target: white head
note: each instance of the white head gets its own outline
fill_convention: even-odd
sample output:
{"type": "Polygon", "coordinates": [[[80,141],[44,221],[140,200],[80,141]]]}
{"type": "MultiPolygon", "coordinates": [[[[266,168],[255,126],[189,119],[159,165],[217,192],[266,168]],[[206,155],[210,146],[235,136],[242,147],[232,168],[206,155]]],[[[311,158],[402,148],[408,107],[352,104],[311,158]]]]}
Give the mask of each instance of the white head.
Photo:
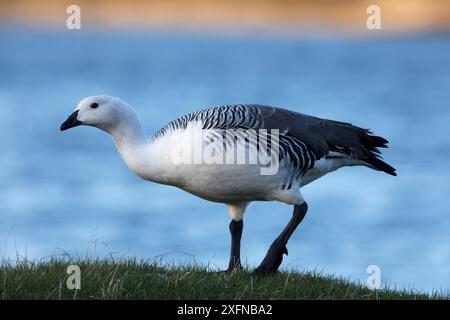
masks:
{"type": "Polygon", "coordinates": [[[131,127],[138,125],[139,121],[137,116],[133,109],[125,102],[119,98],[105,95],[101,95],[97,96],[92,96],[85,98],[79,102],[74,111],[61,126],[59,130],[63,131],[77,126],[84,125],[93,126],[112,134],[118,131],[123,131],[131,127]]]}

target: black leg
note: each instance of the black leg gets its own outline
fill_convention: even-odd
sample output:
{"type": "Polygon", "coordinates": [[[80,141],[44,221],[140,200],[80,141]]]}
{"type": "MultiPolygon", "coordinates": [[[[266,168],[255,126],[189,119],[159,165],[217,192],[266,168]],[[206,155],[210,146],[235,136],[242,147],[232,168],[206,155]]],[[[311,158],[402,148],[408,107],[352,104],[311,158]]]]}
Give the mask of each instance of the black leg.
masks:
{"type": "Polygon", "coordinates": [[[291,236],[297,227],[303,219],[307,211],[307,205],[305,201],[302,205],[295,205],[292,218],[284,229],[280,234],[274,241],[270,247],[265,257],[261,263],[254,272],[265,275],[277,272],[283,258],[283,254],[288,254],[286,245],[291,236]]]}
{"type": "Polygon", "coordinates": [[[227,271],[230,272],[236,269],[240,269],[242,268],[240,258],[240,244],[243,227],[243,220],[237,221],[232,220],[229,225],[229,227],[231,235],[231,252],[229,264],[227,271]]]}

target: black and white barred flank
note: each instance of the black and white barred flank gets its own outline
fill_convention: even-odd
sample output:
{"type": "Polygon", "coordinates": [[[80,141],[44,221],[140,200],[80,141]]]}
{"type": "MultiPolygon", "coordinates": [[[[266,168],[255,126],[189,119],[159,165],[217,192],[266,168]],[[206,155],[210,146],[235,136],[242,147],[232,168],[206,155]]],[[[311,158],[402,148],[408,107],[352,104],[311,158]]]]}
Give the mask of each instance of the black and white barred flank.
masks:
{"type": "Polygon", "coordinates": [[[154,138],[158,138],[165,135],[168,132],[180,129],[186,129],[188,123],[195,121],[201,122],[203,125],[203,129],[223,129],[246,128],[258,128],[259,126],[258,120],[259,116],[257,105],[228,105],[224,106],[215,107],[197,111],[189,114],[184,115],[170,122],[156,133],[155,133],[154,138]]]}
{"type": "Polygon", "coordinates": [[[153,140],[164,136],[169,132],[181,129],[186,129],[189,123],[193,121],[201,122],[204,129],[278,129],[280,134],[280,159],[289,158],[294,167],[298,168],[298,176],[302,175],[314,166],[315,161],[327,156],[332,152],[351,157],[376,170],[383,171],[392,175],[396,175],[394,168],[381,160],[379,148],[387,147],[388,140],[374,135],[367,129],[363,129],[347,123],[313,117],[288,110],[269,106],[240,104],[222,106],[205,109],[182,116],[169,123],[154,135],[153,140]]]}

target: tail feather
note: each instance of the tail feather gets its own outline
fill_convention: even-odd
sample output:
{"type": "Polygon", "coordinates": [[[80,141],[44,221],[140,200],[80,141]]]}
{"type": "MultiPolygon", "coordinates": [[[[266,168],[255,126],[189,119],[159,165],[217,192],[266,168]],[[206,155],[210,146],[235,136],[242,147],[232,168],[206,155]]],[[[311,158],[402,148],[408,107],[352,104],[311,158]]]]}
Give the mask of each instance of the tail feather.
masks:
{"type": "Polygon", "coordinates": [[[376,170],[382,171],[393,176],[397,176],[396,169],[391,166],[377,157],[376,157],[371,158],[362,160],[361,161],[365,163],[370,167],[376,170]]]}
{"type": "Polygon", "coordinates": [[[388,141],[382,137],[373,135],[371,131],[366,129],[361,136],[361,140],[365,148],[368,152],[368,156],[360,159],[364,163],[370,167],[376,170],[382,171],[386,173],[391,175],[396,176],[396,169],[391,166],[382,160],[380,150],[377,148],[387,148],[388,141]]]}
{"type": "Polygon", "coordinates": [[[328,145],[331,150],[345,153],[354,157],[371,168],[391,175],[396,176],[396,169],[391,166],[382,160],[380,148],[388,148],[388,140],[380,136],[373,135],[373,134],[369,129],[365,129],[349,124],[343,123],[339,123],[339,130],[333,130],[333,136],[327,139],[328,145]]]}

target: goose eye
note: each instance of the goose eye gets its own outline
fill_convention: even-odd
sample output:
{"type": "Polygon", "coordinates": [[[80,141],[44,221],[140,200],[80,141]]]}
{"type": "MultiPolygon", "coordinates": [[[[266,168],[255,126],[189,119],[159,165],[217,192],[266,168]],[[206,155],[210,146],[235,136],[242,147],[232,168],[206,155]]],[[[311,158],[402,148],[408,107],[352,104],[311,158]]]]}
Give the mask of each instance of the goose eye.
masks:
{"type": "Polygon", "coordinates": [[[98,107],[98,103],[93,103],[89,106],[93,109],[94,109],[98,107]]]}

